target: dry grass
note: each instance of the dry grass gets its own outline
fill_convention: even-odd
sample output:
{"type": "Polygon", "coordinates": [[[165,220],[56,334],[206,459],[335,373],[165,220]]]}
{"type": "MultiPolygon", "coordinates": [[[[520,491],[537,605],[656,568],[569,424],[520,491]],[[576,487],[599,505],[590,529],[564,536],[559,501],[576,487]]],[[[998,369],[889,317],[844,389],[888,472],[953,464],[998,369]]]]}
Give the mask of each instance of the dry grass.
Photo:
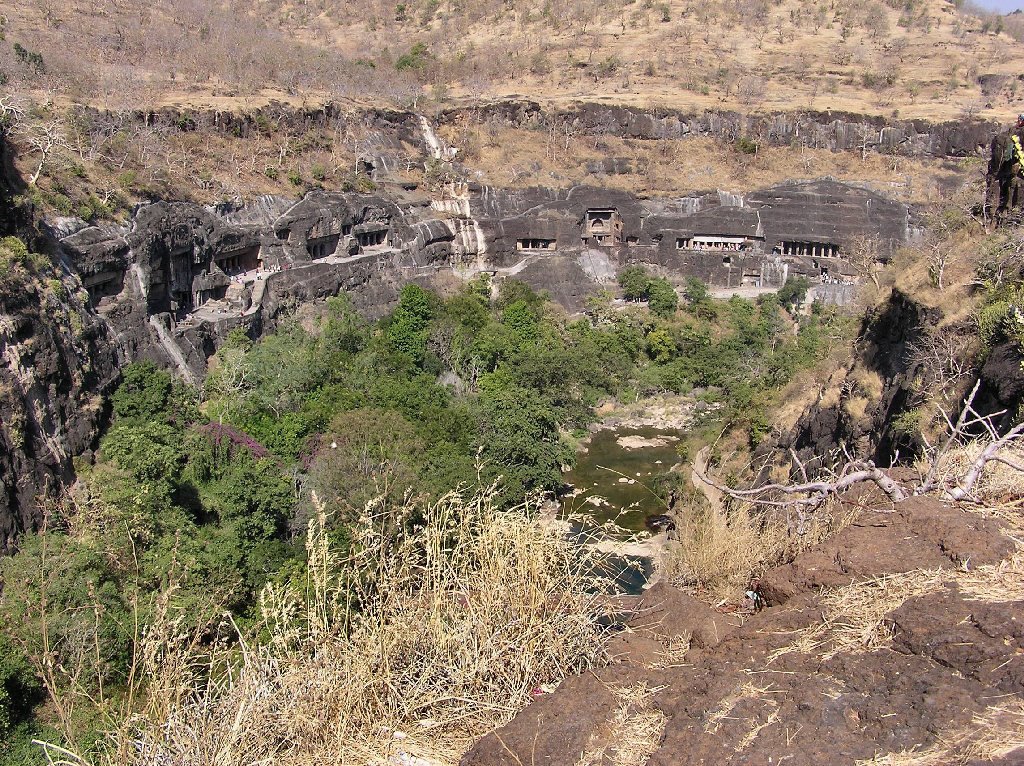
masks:
{"type": "Polygon", "coordinates": [[[869,651],[882,647],[893,637],[886,616],[910,599],[925,596],[949,585],[956,585],[968,600],[996,603],[1014,603],[1024,600],[1024,542],[1013,537],[1018,549],[1008,558],[998,564],[971,568],[968,562],[959,570],[920,570],[888,575],[836,589],[823,594],[818,602],[822,612],[822,621],[800,631],[790,643],[769,655],[768,664],[789,653],[815,654],[825,661],[841,653],[869,651]]]}
{"type": "Polygon", "coordinates": [[[745,700],[761,700],[766,694],[771,692],[771,685],[759,686],[749,681],[737,687],[729,694],[722,698],[716,706],[708,713],[704,723],[704,732],[715,734],[722,726],[723,721],[733,718],[732,713],[739,703],[745,700]]]}
{"type": "Polygon", "coordinates": [[[881,396],[884,386],[884,382],[880,374],[864,365],[857,365],[850,374],[850,378],[856,385],[858,391],[870,402],[877,402],[881,396]]]}
{"type": "Polygon", "coordinates": [[[574,766],[643,766],[659,744],[667,722],[665,714],[653,706],[652,699],[662,687],[648,687],[646,680],[632,686],[611,688],[618,701],[615,712],[603,727],[599,728],[588,747],[574,766]]]}
{"type": "Polygon", "coordinates": [[[695,589],[710,600],[735,599],[747,588],[753,573],[767,562],[774,562],[786,547],[786,533],[784,525],[771,521],[761,523],[745,511],[727,515],[719,512],[699,511],[685,514],[677,529],[678,541],[670,552],[670,560],[666,565],[666,577],[677,586],[695,589]]]}
{"type": "Polygon", "coordinates": [[[770,685],[759,686],[751,682],[746,682],[736,688],[716,705],[708,715],[704,724],[704,731],[711,734],[718,733],[725,721],[739,721],[745,724],[746,732],[737,738],[733,747],[736,752],[742,752],[754,743],[764,729],[779,722],[781,705],[778,701],[768,696],[773,693],[778,693],[770,685]]]}
{"type": "Polygon", "coordinates": [[[714,0],[695,4],[678,0],[646,4],[525,0],[512,5],[495,0],[441,7],[356,0],[343,5],[317,0],[300,3],[269,0],[256,4],[175,2],[140,3],[108,0],[63,4],[45,0],[0,3],[7,19],[7,37],[44,54],[46,74],[29,76],[28,67],[11,67],[21,86],[62,90],[112,104],[173,102],[227,109],[242,100],[263,101],[273,96],[313,102],[334,96],[406,102],[415,96],[466,101],[524,95],[552,103],[586,100],[701,110],[829,110],[947,120],[969,113],[1006,118],[1019,94],[1012,83],[986,92],[977,82],[979,73],[1015,76],[1021,45],[1006,35],[992,34],[942,0],[925,0],[908,11],[897,4],[841,1],[821,8],[805,0],[750,5],[714,0]],[[396,69],[396,58],[420,42],[431,52],[424,69],[396,69]]]}
{"type": "MultiPolygon", "coordinates": [[[[707,137],[637,141],[611,135],[566,137],[527,129],[463,123],[443,125],[438,131],[480,175],[481,181],[503,187],[591,184],[646,195],[676,195],[711,189],[722,189],[742,193],[798,178],[832,176],[839,180],[866,184],[882,193],[916,205],[941,201],[951,172],[934,161],[869,154],[863,157],[844,152],[786,147],[762,147],[755,156],[744,154],[728,141],[707,137]],[[588,173],[586,163],[610,157],[629,158],[633,173],[612,175],[588,173]]],[[[967,177],[974,171],[967,165],[956,173],[967,177]]]]}
{"type": "Polygon", "coordinates": [[[840,505],[831,503],[820,509],[809,522],[803,535],[792,534],[793,522],[770,511],[756,514],[754,507],[740,506],[727,512],[692,509],[684,515],[677,528],[677,538],[665,565],[665,575],[676,586],[695,590],[707,600],[740,602],[751,580],[770,567],[791,559],[849,524],[854,514],[840,505]]]}
{"type": "Polygon", "coordinates": [[[850,418],[856,423],[860,421],[865,416],[869,403],[869,399],[861,396],[853,396],[846,399],[843,404],[844,409],[850,418]]]}
{"type": "MultiPolygon", "coordinates": [[[[1024,473],[1000,462],[989,461],[973,492],[975,499],[983,506],[998,506],[1003,503],[1024,498],[1024,473]]],[[[987,445],[982,441],[973,441],[950,450],[941,462],[938,475],[940,487],[954,487],[965,475],[972,464],[979,456],[987,445]]],[[[1024,463],[1024,444],[1017,442],[1002,450],[1002,455],[1018,463],[1024,463]]],[[[923,459],[914,466],[923,477],[929,469],[930,464],[923,459]]]]}
{"type": "Polygon", "coordinates": [[[871,759],[857,761],[857,766],[952,766],[1004,758],[1024,748],[1024,701],[1012,699],[999,704],[988,707],[976,715],[968,727],[939,731],[936,743],[926,749],[875,756],[871,759]]]}
{"type": "Polygon", "coordinates": [[[995,565],[984,565],[958,577],[957,582],[961,591],[968,600],[996,603],[1011,603],[1024,601],[1024,550],[1018,549],[1011,557],[995,565]]]}
{"type": "Polygon", "coordinates": [[[488,494],[466,498],[454,493],[423,509],[369,506],[351,556],[342,560],[326,541],[323,512],[310,523],[308,581],[304,591],[288,585],[267,586],[260,599],[261,624],[235,642],[203,646],[202,654],[172,626],[152,631],[145,646],[150,696],[149,711],[125,721],[105,742],[102,764],[306,764],[375,764],[397,762],[454,763],[472,739],[510,719],[530,699],[532,690],[589,667],[602,655],[604,635],[597,621],[604,611],[600,593],[607,583],[593,572],[600,562],[592,551],[535,518],[527,507],[497,513],[488,494]]]}
{"type": "Polygon", "coordinates": [[[817,654],[825,661],[839,654],[872,650],[886,643],[892,635],[884,620],[885,616],[911,598],[936,591],[942,586],[949,574],[941,570],[916,570],[912,572],[888,575],[834,590],[823,595],[819,602],[822,612],[822,621],[798,632],[794,640],[769,655],[768,664],[789,653],[817,654]]]}

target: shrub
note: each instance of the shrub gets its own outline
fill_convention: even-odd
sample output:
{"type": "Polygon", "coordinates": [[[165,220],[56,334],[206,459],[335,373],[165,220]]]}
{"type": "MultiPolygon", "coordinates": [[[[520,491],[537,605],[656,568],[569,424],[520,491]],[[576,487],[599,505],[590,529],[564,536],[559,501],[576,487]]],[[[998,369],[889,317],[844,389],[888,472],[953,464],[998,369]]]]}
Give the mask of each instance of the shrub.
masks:
{"type": "Polygon", "coordinates": [[[394,751],[394,731],[407,732],[401,748],[408,753],[427,747],[446,762],[454,762],[463,743],[500,725],[530,700],[532,689],[584,670],[600,659],[605,633],[599,622],[606,618],[601,555],[583,541],[540,519],[531,506],[498,511],[489,492],[466,497],[455,493],[424,507],[370,504],[348,542],[350,555],[340,556],[326,533],[327,513],[317,501],[307,540],[308,572],[292,584],[269,585],[261,592],[258,618],[240,653],[220,642],[194,642],[171,622],[152,627],[140,648],[152,692],[151,717],[127,717],[111,735],[101,762],[127,765],[214,757],[222,766],[287,761],[384,762],[394,751]],[[416,724],[425,720],[437,722],[428,730],[416,724]],[[325,732],[344,732],[344,737],[325,736],[325,732]]]}
{"type": "Polygon", "coordinates": [[[664,278],[651,279],[647,289],[650,309],[656,314],[663,317],[668,317],[674,314],[678,306],[678,296],[673,286],[664,278]]]}
{"type": "Polygon", "coordinates": [[[402,55],[396,60],[395,67],[398,71],[415,70],[423,69],[432,57],[425,43],[421,42],[416,42],[410,49],[408,53],[402,55]]]}
{"type": "Polygon", "coordinates": [[[758,151],[759,147],[756,141],[746,137],[740,137],[736,142],[736,148],[740,153],[748,155],[755,155],[758,151]]]}
{"type": "Polygon", "coordinates": [[[635,265],[624,268],[618,275],[618,282],[623,291],[623,296],[628,300],[639,301],[647,299],[650,277],[646,269],[641,266],[635,265]]]}

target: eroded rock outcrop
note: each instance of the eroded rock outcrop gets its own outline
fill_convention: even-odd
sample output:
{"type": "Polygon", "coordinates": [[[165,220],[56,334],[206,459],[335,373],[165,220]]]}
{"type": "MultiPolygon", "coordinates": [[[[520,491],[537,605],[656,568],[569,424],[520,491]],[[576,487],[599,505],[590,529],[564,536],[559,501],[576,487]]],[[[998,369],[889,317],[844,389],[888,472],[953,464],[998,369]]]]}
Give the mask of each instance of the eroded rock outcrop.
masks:
{"type": "Polygon", "coordinates": [[[24,276],[13,290],[0,291],[0,433],[0,551],[10,546],[19,532],[34,527],[42,517],[41,500],[56,493],[74,476],[73,459],[93,447],[104,418],[106,398],[118,376],[120,367],[116,346],[108,332],[108,326],[89,309],[88,297],[76,275],[53,270],[47,274],[24,276]]]}
{"type": "MultiPolygon", "coordinates": [[[[720,613],[660,584],[645,596],[627,630],[613,641],[609,665],[570,680],[526,706],[509,724],[482,738],[462,760],[463,766],[628,762],[656,765],[783,763],[809,766],[865,762],[888,753],[931,752],[935,763],[965,762],[987,735],[1012,728],[1015,719],[999,717],[1024,703],[1024,629],[1018,589],[1011,584],[1021,571],[1012,543],[996,522],[928,498],[916,498],[887,513],[865,512],[854,526],[780,570],[769,572],[762,583],[785,584],[786,602],[740,618],[720,613]],[[684,656],[678,648],[689,640],[692,644],[684,656]]],[[[1020,749],[1005,762],[1020,762],[1020,749]]]]}
{"type": "Polygon", "coordinates": [[[866,190],[827,180],[780,185],[745,198],[717,192],[676,200],[641,200],[627,193],[595,188],[503,190],[477,185],[456,187],[439,199],[406,194],[401,206],[388,196],[316,191],[295,202],[263,197],[250,205],[210,209],[190,203],[158,203],[141,208],[128,227],[73,229],[60,244],[82,277],[97,311],[111,327],[126,358],[151,358],[196,382],[204,375],[205,361],[232,327],[242,327],[255,336],[272,328],[288,306],[346,290],[359,310],[373,318],[385,313],[396,295],[395,285],[412,279],[440,287],[485,271],[498,278],[518,277],[572,310],[581,310],[588,295],[614,282],[617,271],[628,263],[645,263],[677,281],[694,275],[715,286],[780,285],[791,275],[808,275],[822,282],[852,284],[856,275],[841,253],[860,236],[874,236],[883,254],[914,236],[913,216],[907,207],[866,190]]]}

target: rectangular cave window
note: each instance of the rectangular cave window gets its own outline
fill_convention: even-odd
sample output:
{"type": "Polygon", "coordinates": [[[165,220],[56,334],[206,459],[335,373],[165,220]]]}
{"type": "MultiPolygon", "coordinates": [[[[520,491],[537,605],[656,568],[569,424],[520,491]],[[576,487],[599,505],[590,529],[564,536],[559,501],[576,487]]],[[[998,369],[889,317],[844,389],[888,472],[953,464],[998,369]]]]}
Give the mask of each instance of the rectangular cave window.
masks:
{"type": "Polygon", "coordinates": [[[240,250],[235,250],[218,253],[213,256],[216,264],[225,274],[232,275],[255,270],[259,264],[259,246],[240,250]]]}
{"type": "Polygon", "coordinates": [[[340,235],[332,235],[328,236],[311,239],[307,242],[307,251],[311,258],[315,260],[325,258],[335,253],[340,239],[340,235]]]}
{"type": "Polygon", "coordinates": [[[635,236],[631,236],[626,238],[626,245],[637,245],[639,242],[639,238],[635,236]]]}
{"type": "Polygon", "coordinates": [[[740,236],[694,235],[688,242],[688,248],[698,251],[718,251],[739,252],[746,249],[750,246],[750,241],[746,237],[740,236]]]}
{"type": "Polygon", "coordinates": [[[517,250],[552,250],[556,249],[556,240],[552,239],[534,238],[525,238],[517,240],[517,250]]]}
{"type": "Polygon", "coordinates": [[[92,273],[81,278],[88,293],[91,305],[97,307],[104,298],[118,295],[123,288],[124,272],[118,271],[92,273]]]}
{"type": "Polygon", "coordinates": [[[341,228],[341,236],[347,236],[351,235],[352,231],[352,224],[343,224],[341,228]]]}
{"type": "Polygon", "coordinates": [[[731,265],[732,259],[730,258],[732,257],[727,255],[722,258],[722,261],[723,265],[731,265]]]}
{"type": "MultiPolygon", "coordinates": [[[[837,246],[833,243],[810,241],[785,241],[779,242],[782,255],[810,257],[814,258],[823,257],[834,257],[838,250],[837,246]]],[[[817,263],[814,263],[814,267],[817,268],[817,263]]]]}
{"type": "Polygon", "coordinates": [[[386,243],[387,234],[387,230],[380,230],[376,231],[362,232],[356,235],[358,244],[363,247],[373,247],[382,245],[386,243]]]}

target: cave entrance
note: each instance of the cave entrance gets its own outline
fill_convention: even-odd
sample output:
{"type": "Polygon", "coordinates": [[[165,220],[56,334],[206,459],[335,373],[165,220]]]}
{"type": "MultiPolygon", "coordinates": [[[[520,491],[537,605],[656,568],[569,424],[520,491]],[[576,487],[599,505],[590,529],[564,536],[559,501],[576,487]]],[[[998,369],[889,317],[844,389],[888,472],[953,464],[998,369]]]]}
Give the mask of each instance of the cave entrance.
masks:
{"type": "Polygon", "coordinates": [[[387,238],[388,230],[385,228],[358,232],[355,236],[360,247],[365,248],[373,248],[387,245],[387,238]]]}
{"type": "Polygon", "coordinates": [[[691,237],[677,238],[676,243],[676,248],[697,251],[709,251],[742,252],[751,249],[756,242],[748,237],[740,236],[726,236],[704,235],[695,234],[691,237]]]}
{"type": "Polygon", "coordinates": [[[171,311],[179,315],[190,311],[194,308],[192,284],[194,266],[199,263],[199,256],[196,252],[194,247],[190,244],[172,249],[169,253],[167,261],[166,280],[166,289],[171,311]]]}
{"type": "Polygon", "coordinates": [[[833,243],[809,241],[800,241],[782,240],[777,247],[781,255],[794,256],[827,257],[839,257],[839,246],[833,243]]]}
{"type": "Polygon", "coordinates": [[[610,246],[622,244],[623,222],[616,208],[593,208],[586,210],[583,227],[583,239],[585,243],[592,239],[594,243],[600,246],[610,246]]]}
{"type": "Polygon", "coordinates": [[[227,251],[215,255],[214,259],[217,265],[225,274],[234,275],[256,270],[262,264],[259,256],[260,248],[256,246],[243,249],[227,251]]]}
{"type": "Polygon", "coordinates": [[[104,271],[82,276],[82,282],[88,293],[91,305],[95,308],[100,307],[104,299],[118,295],[123,289],[124,271],[104,271]]]}
{"type": "Polygon", "coordinates": [[[227,286],[217,286],[210,288],[197,291],[194,296],[194,305],[198,308],[210,301],[217,300],[222,300],[226,298],[227,286]]]}
{"type": "Polygon", "coordinates": [[[556,240],[552,239],[525,238],[517,240],[517,250],[556,250],[556,240]]]}
{"type": "Polygon", "coordinates": [[[309,239],[307,243],[307,251],[312,259],[316,260],[325,258],[335,254],[342,235],[331,235],[313,238],[309,239]]]}

